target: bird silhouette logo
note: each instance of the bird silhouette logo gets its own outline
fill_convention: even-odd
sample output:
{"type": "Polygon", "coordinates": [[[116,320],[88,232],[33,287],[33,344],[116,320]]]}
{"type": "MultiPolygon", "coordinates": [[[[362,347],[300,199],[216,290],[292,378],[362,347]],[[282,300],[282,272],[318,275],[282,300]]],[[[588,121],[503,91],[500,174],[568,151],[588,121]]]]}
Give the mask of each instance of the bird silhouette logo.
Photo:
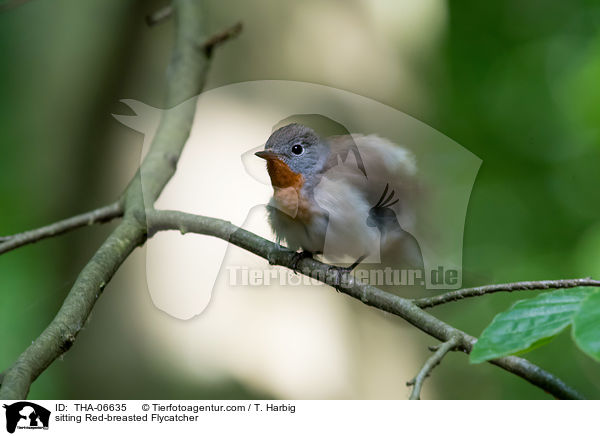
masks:
{"type": "MultiPolygon", "coordinates": [[[[367,225],[371,227],[375,227],[379,230],[382,242],[386,240],[393,234],[396,240],[401,242],[404,248],[407,258],[403,265],[405,268],[420,269],[424,268],[423,256],[417,239],[410,233],[403,229],[398,220],[396,213],[392,207],[400,201],[396,198],[394,189],[387,195],[389,188],[389,182],[385,187],[381,196],[375,205],[369,210],[369,214],[367,220],[367,225]]],[[[398,262],[398,258],[386,258],[387,251],[384,246],[380,247],[381,253],[381,262],[385,264],[398,262]]]]}
{"type": "Polygon", "coordinates": [[[8,405],[2,405],[5,409],[6,423],[6,428],[8,433],[14,433],[17,428],[22,429],[48,429],[50,416],[51,412],[43,407],[34,403],[25,401],[21,401],[8,405]]]}
{"type": "MultiPolygon", "coordinates": [[[[389,106],[340,89],[302,82],[265,80],[232,84],[212,89],[173,108],[162,110],[134,100],[123,100],[129,111],[114,118],[143,135],[140,158],[147,154],[162,116],[189,111],[189,105],[195,105],[195,119],[184,151],[185,156],[177,162],[177,171],[154,206],[160,209],[172,209],[225,219],[247,230],[298,251],[322,252],[323,261],[341,266],[350,264],[368,253],[361,266],[383,264],[399,267],[425,264],[425,289],[455,289],[461,285],[463,233],[468,201],[481,160],[457,143],[429,126],[389,106]],[[299,154],[290,168],[293,174],[277,161],[271,164],[277,182],[283,181],[280,198],[284,207],[268,202],[273,195],[273,184],[264,161],[256,157],[255,152],[267,151],[293,154],[293,146],[299,154]],[[265,144],[276,131],[291,125],[302,126],[295,131],[300,139],[319,138],[308,144],[278,141],[276,150],[265,150],[265,144]],[[431,280],[431,273],[442,267],[460,272],[453,283],[431,280]],[[327,148],[315,165],[303,163],[318,143],[327,148]],[[270,210],[285,224],[275,229],[267,219],[270,210]],[[296,195],[294,191],[301,183],[301,176],[309,195],[296,195]],[[416,191],[414,182],[422,183],[429,191],[424,196],[416,191]],[[311,129],[315,136],[302,136],[311,129]],[[429,203],[414,205],[423,198],[429,203]],[[299,213],[304,221],[293,218],[299,213]]],[[[239,266],[258,269],[259,261],[216,239],[200,237],[180,237],[172,233],[160,233],[149,240],[146,256],[148,290],[156,307],[179,319],[189,319],[203,312],[211,300],[213,289],[226,289],[232,282],[231,271],[239,266]]],[[[142,171],[140,175],[142,197],[152,186],[142,171]]],[[[267,277],[271,271],[260,270],[261,277],[267,277]]]]}

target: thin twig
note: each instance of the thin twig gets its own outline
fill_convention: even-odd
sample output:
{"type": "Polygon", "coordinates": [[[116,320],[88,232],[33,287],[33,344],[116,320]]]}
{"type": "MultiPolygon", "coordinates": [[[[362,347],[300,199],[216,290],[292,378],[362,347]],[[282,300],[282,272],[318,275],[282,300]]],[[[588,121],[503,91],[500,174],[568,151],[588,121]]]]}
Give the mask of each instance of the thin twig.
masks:
{"type": "Polygon", "coordinates": [[[582,286],[587,286],[600,287],[600,281],[589,278],[555,280],[529,281],[501,284],[496,284],[470,288],[466,288],[441,294],[433,297],[423,298],[413,300],[414,304],[421,308],[428,308],[470,297],[474,297],[499,292],[508,292],[528,290],[543,290],[548,289],[571,288],[582,286]]]}
{"type": "Polygon", "coordinates": [[[154,26],[159,24],[171,17],[173,12],[173,5],[167,5],[156,11],[146,16],[146,22],[148,26],[154,26]]]}
{"type": "Polygon", "coordinates": [[[189,135],[196,108],[196,97],[202,90],[206,81],[210,58],[202,51],[197,49],[204,41],[201,22],[201,3],[195,0],[174,0],[177,28],[172,60],[169,69],[167,104],[170,108],[179,104],[177,111],[165,111],[152,144],[140,168],[124,193],[124,218],[82,270],[56,316],[36,340],[19,356],[14,364],[6,371],[0,391],[0,399],[20,399],[26,397],[31,384],[53,361],[70,348],[106,285],[134,249],[145,242],[147,235],[145,216],[145,205],[151,207],[175,172],[177,162],[189,135]]]}
{"type": "Polygon", "coordinates": [[[54,223],[46,226],[17,234],[0,238],[0,254],[2,254],[22,246],[65,233],[78,228],[106,222],[123,215],[123,204],[119,201],[103,207],[75,216],[54,223]]]}
{"type": "Polygon", "coordinates": [[[207,56],[211,56],[214,49],[225,42],[237,36],[242,32],[243,26],[242,22],[239,22],[227,29],[213,36],[203,43],[201,47],[205,52],[207,56]]]}
{"type": "MultiPolygon", "coordinates": [[[[296,253],[226,221],[219,219],[173,211],[164,211],[148,210],[146,214],[149,237],[159,230],[178,230],[183,233],[190,232],[218,237],[268,260],[270,264],[292,268],[295,263],[297,271],[331,286],[341,292],[361,301],[365,304],[401,317],[419,329],[445,343],[455,337],[459,337],[456,348],[466,353],[470,352],[477,339],[447,324],[415,305],[412,301],[384,291],[378,288],[355,280],[353,276],[348,276],[344,282],[331,273],[334,267],[311,258],[303,258],[298,261],[296,253]]],[[[525,359],[514,356],[507,356],[489,362],[519,376],[559,399],[582,399],[582,395],[555,376],[525,359]]]]}
{"type": "Polygon", "coordinates": [[[437,365],[439,365],[446,354],[456,348],[456,347],[460,342],[460,336],[453,336],[447,341],[437,346],[435,353],[429,358],[427,360],[415,378],[406,383],[409,386],[413,385],[413,389],[409,398],[411,400],[420,400],[421,389],[425,379],[437,365]]]}

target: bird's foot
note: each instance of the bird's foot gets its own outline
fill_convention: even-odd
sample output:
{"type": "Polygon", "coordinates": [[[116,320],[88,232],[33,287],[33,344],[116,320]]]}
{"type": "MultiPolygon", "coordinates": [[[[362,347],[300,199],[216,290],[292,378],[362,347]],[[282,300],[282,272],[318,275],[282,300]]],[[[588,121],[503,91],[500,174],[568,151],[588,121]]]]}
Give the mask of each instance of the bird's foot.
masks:
{"type": "Polygon", "coordinates": [[[291,267],[295,274],[299,272],[298,265],[300,261],[307,258],[311,258],[312,259],[315,254],[319,254],[319,253],[308,251],[302,250],[304,251],[295,252],[292,259],[291,266],[291,267]]]}
{"type": "Polygon", "coordinates": [[[328,268],[327,272],[332,282],[331,284],[335,287],[339,293],[339,288],[345,286],[349,282],[348,277],[353,270],[369,255],[365,254],[358,258],[354,263],[347,267],[333,266],[333,265],[328,268]]]}

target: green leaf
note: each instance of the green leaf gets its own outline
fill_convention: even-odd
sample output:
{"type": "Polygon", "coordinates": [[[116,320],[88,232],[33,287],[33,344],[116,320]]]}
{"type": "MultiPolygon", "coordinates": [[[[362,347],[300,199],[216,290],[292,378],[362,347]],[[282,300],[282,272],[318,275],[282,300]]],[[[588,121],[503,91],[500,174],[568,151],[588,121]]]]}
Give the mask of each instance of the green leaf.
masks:
{"type": "MultiPolygon", "coordinates": [[[[547,342],[571,324],[583,301],[596,290],[592,288],[574,288],[572,289],[563,289],[542,294],[530,299],[518,301],[508,310],[497,315],[492,322],[484,331],[470,353],[470,363],[477,363],[526,350],[530,350],[547,342]]],[[[584,332],[590,329],[584,326],[584,332]]]]}
{"type": "Polygon", "coordinates": [[[600,290],[589,295],[584,299],[578,312],[573,319],[573,337],[577,345],[585,352],[595,359],[600,361],[600,290]]]}

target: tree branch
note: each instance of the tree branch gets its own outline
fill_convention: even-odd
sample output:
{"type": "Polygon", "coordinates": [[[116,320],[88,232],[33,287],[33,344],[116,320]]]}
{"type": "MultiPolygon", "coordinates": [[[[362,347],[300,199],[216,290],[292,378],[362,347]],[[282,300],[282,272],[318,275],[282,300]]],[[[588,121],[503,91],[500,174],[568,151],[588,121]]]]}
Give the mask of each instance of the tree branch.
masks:
{"type": "Polygon", "coordinates": [[[196,97],[201,91],[205,83],[210,56],[203,50],[199,50],[204,40],[201,23],[200,2],[193,0],[175,0],[173,4],[176,22],[176,34],[173,54],[170,62],[167,101],[169,107],[177,105],[177,110],[165,111],[149,151],[136,174],[123,195],[124,218],[80,273],[57,315],[37,339],[21,354],[13,365],[6,371],[0,391],[0,399],[16,399],[25,398],[31,384],[51,363],[71,346],[87,319],[98,297],[123,262],[136,247],[144,243],[147,237],[144,205],[152,206],[175,171],[177,162],[190,132],[196,106],[196,97]]]}
{"type": "MultiPolygon", "coordinates": [[[[345,282],[341,283],[338,276],[331,272],[341,270],[311,258],[303,258],[298,262],[296,253],[223,220],[173,211],[163,211],[149,210],[146,215],[149,235],[164,230],[178,230],[182,233],[190,232],[218,237],[268,260],[270,264],[292,268],[295,263],[299,272],[334,287],[339,291],[359,300],[368,305],[401,317],[419,329],[443,342],[458,338],[456,347],[466,353],[471,351],[475,338],[445,323],[417,306],[410,300],[391,294],[373,286],[356,281],[353,276],[348,276],[345,282]]],[[[522,358],[514,356],[507,356],[489,362],[519,376],[559,399],[582,399],[582,395],[555,376],[522,358]]]]}
{"type": "Polygon", "coordinates": [[[94,224],[107,222],[123,215],[123,207],[122,202],[119,201],[100,208],[36,229],[5,237],[0,237],[0,254],[2,254],[25,245],[34,243],[41,240],[59,235],[84,226],[90,226],[94,224]]]}
{"type": "Polygon", "coordinates": [[[439,365],[446,354],[455,349],[460,342],[460,336],[454,336],[437,347],[434,354],[427,360],[415,378],[408,382],[407,381],[407,386],[413,386],[413,389],[409,398],[411,400],[420,400],[421,389],[425,379],[437,365],[439,365]]]}
{"type": "Polygon", "coordinates": [[[206,41],[202,46],[202,48],[209,57],[215,48],[222,44],[230,39],[237,37],[241,32],[243,28],[242,22],[239,22],[234,25],[220,33],[216,34],[206,41]]]}
{"type": "Polygon", "coordinates": [[[470,297],[474,297],[499,292],[509,292],[527,290],[537,290],[567,288],[572,288],[582,286],[587,286],[600,287],[600,281],[589,278],[581,278],[577,279],[550,280],[538,281],[529,281],[501,284],[496,284],[470,288],[466,288],[431,297],[412,300],[414,304],[421,308],[428,308],[470,297]]]}
{"type": "Polygon", "coordinates": [[[96,301],[118,268],[133,250],[145,240],[144,235],[138,223],[131,219],[124,219],[108,238],[81,272],[59,311],[53,320],[37,339],[20,355],[15,363],[6,372],[0,391],[0,398],[7,399],[16,399],[25,398],[33,381],[59,356],[68,350],[72,345],[77,335],[85,323],[96,301]]]}

